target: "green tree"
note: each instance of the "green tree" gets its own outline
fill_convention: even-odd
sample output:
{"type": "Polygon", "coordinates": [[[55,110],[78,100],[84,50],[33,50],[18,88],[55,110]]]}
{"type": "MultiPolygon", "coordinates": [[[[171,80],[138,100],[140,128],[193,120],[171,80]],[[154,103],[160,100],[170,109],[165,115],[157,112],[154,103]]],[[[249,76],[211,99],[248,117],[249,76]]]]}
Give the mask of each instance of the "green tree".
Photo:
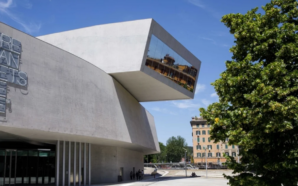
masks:
{"type": "Polygon", "coordinates": [[[163,143],[159,142],[160,149],[160,153],[156,154],[145,155],[144,158],[144,163],[148,163],[146,162],[151,163],[149,162],[154,163],[166,162],[166,147],[163,143]]]}
{"type": "Polygon", "coordinates": [[[211,125],[211,138],[217,141],[222,141],[229,137],[229,144],[240,145],[241,162],[237,163],[233,157],[228,157],[227,162],[228,167],[234,170],[234,173],[240,173],[236,176],[226,176],[232,186],[246,185],[271,186],[292,186],[297,185],[298,179],[298,77],[298,51],[297,18],[298,12],[296,0],[273,0],[263,7],[265,14],[257,13],[257,8],[253,9],[245,14],[230,14],[223,16],[222,21],[229,29],[236,39],[235,44],[230,50],[233,54],[232,60],[226,62],[226,70],[221,74],[221,78],[212,83],[219,97],[219,102],[211,104],[207,109],[200,108],[201,114],[211,125]]]}
{"type": "Polygon", "coordinates": [[[166,162],[166,147],[163,143],[159,142],[160,149],[160,153],[158,154],[156,154],[158,162],[166,162]]]}
{"type": "Polygon", "coordinates": [[[179,136],[177,136],[177,138],[173,136],[167,140],[166,147],[167,157],[168,161],[176,162],[180,162],[181,158],[184,157],[185,151],[183,148],[187,149],[187,145],[186,141],[183,137],[179,136]]]}

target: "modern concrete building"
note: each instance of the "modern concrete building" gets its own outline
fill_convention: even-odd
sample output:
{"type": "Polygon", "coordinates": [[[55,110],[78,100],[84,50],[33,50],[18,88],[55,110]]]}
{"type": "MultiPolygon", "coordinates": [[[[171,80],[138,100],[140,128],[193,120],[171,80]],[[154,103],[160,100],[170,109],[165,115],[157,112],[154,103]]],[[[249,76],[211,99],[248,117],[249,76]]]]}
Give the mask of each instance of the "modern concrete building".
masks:
{"type": "Polygon", "coordinates": [[[205,165],[207,159],[207,164],[220,164],[226,162],[226,158],[222,155],[225,154],[235,157],[236,160],[239,161],[238,152],[238,146],[232,145],[228,145],[228,139],[225,140],[227,141],[215,143],[214,141],[210,139],[210,126],[207,122],[207,121],[202,118],[193,117],[193,118],[190,122],[192,128],[193,144],[193,155],[194,163],[197,165],[205,165]]]}
{"type": "Polygon", "coordinates": [[[201,62],[157,23],[151,19],[101,25],[43,36],[35,38],[0,22],[0,185],[87,185],[128,180],[130,171],[136,171],[143,168],[143,158],[145,154],[159,153],[159,146],[153,116],[138,102],[168,100],[193,99],[201,62]],[[152,69],[148,67],[148,59],[155,61],[156,65],[152,69]]]}

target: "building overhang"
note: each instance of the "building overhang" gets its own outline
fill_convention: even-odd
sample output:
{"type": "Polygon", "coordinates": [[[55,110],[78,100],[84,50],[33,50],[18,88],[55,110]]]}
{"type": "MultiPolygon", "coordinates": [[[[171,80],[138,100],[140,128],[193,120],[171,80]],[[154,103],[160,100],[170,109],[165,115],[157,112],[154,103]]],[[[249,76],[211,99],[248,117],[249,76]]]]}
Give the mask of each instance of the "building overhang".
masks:
{"type": "MultiPolygon", "coordinates": [[[[90,27],[67,31],[38,37],[40,39],[84,59],[112,76],[130,92],[139,102],[152,101],[193,99],[196,87],[196,83],[199,76],[201,61],[197,58],[156,22],[152,19],[140,20],[94,26],[90,27]],[[161,73],[149,68],[146,63],[150,42],[153,36],[157,38],[161,41],[173,51],[182,59],[190,64],[190,68],[194,68],[197,72],[192,77],[186,74],[182,71],[174,70],[169,66],[165,66],[163,70],[171,70],[171,76],[176,75],[174,78],[170,76],[170,72],[165,73],[161,73]]],[[[166,59],[173,59],[170,56],[166,59]]]]}

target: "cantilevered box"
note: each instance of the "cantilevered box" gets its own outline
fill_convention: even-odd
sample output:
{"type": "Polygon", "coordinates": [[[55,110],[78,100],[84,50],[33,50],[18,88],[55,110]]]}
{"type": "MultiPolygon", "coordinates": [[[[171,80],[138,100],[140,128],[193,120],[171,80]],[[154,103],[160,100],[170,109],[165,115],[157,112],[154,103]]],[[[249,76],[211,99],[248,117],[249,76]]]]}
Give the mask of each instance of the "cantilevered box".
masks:
{"type": "MultiPolygon", "coordinates": [[[[193,98],[199,73],[201,62],[164,29],[152,19],[141,20],[101,25],[52,34],[38,37],[38,38],[56,46],[86,60],[111,75],[121,84],[140,102],[151,101],[189,99],[193,98]]],[[[78,73],[79,77],[83,75],[78,73]]]]}

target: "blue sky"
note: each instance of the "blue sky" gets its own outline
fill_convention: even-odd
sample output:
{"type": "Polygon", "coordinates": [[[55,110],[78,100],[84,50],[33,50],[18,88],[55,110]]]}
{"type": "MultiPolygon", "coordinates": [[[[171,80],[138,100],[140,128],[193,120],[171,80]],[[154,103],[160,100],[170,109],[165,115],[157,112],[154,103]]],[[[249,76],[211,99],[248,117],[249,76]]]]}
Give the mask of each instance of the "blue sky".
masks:
{"type": "Polygon", "coordinates": [[[80,28],[95,25],[118,22],[149,18],[153,18],[191,52],[202,61],[195,98],[193,100],[175,101],[147,102],[141,104],[154,115],[157,131],[159,141],[165,144],[168,138],[179,135],[185,138],[188,144],[192,146],[192,140],[190,123],[191,117],[200,115],[198,110],[201,106],[206,108],[209,104],[218,100],[214,89],[210,84],[220,77],[220,73],[225,70],[225,61],[231,59],[231,54],[228,49],[233,45],[234,39],[227,28],[220,22],[222,16],[229,13],[245,13],[249,10],[255,7],[260,7],[270,1],[268,0],[251,0],[247,1],[241,0],[148,0],[0,0],[0,21],[34,36],[38,36],[58,32],[80,28]]]}

